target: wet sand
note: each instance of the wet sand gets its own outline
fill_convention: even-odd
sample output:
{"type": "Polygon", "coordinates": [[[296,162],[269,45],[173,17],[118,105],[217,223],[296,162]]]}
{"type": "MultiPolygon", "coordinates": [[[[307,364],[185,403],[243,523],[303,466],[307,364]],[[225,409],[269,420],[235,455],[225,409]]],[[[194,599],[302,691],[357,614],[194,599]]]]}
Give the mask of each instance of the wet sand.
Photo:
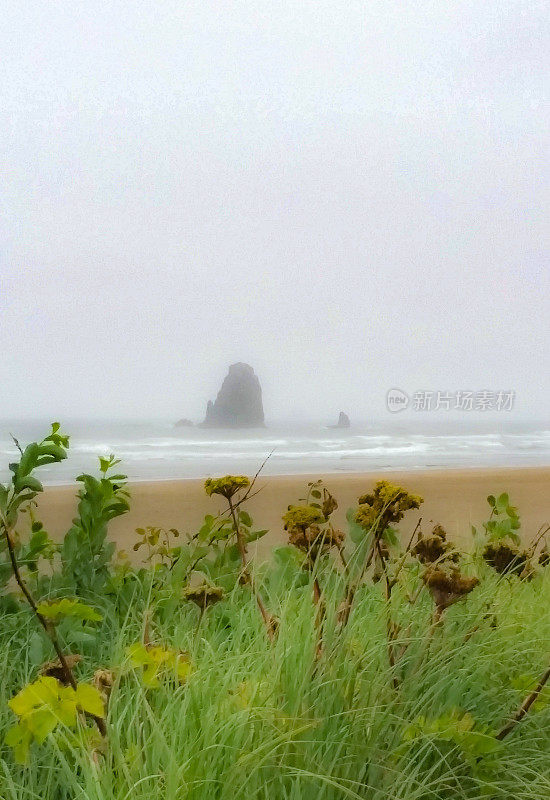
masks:
{"type": "MultiPolygon", "coordinates": [[[[259,555],[265,556],[271,547],[286,541],[280,518],[288,506],[304,496],[307,481],[321,477],[327,487],[337,498],[339,506],[332,519],[345,530],[345,510],[355,504],[359,495],[371,489],[376,480],[387,479],[423,496],[425,501],[419,512],[409,512],[399,527],[405,538],[421,515],[425,531],[436,522],[443,525],[452,539],[465,548],[471,543],[471,525],[479,525],[489,517],[487,495],[508,491],[512,503],[519,507],[522,535],[528,542],[543,523],[550,522],[550,467],[535,468],[484,468],[406,471],[377,473],[343,473],[311,476],[303,475],[287,475],[258,478],[256,486],[262,490],[248,502],[247,509],[253,517],[256,528],[268,528],[270,533],[261,540],[259,555]]],[[[205,514],[215,514],[223,508],[222,498],[210,498],[204,493],[203,480],[136,482],[129,486],[132,496],[130,513],[111,522],[108,537],[115,540],[118,547],[130,553],[136,540],[134,528],[152,525],[168,528],[175,527],[183,533],[197,531],[205,514]]],[[[60,539],[69,527],[76,508],[76,486],[48,486],[39,502],[39,515],[53,539],[60,539]]]]}

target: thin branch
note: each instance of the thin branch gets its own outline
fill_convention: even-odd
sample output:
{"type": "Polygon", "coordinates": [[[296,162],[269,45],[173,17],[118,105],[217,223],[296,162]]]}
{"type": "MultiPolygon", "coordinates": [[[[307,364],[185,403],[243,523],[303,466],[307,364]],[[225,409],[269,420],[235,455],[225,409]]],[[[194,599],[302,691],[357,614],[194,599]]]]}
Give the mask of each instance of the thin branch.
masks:
{"type": "Polygon", "coordinates": [[[262,463],[254,476],[248,489],[243,499],[244,500],[249,496],[252,489],[257,479],[264,467],[267,462],[275,451],[275,447],[267,456],[262,463]]]}
{"type": "Polygon", "coordinates": [[[266,486],[261,487],[251,494],[249,493],[235,503],[234,504],[234,509],[238,509],[241,504],[247,499],[250,499],[254,497],[260,493],[265,487],[266,486]]]}
{"type": "Polygon", "coordinates": [[[395,573],[392,580],[392,588],[397,583],[397,579],[401,570],[405,563],[407,556],[410,551],[413,541],[414,537],[422,521],[420,517],[413,531],[402,558],[396,569],[395,573]]]}
{"type": "Polygon", "coordinates": [[[273,641],[275,633],[273,626],[273,619],[266,609],[262,599],[254,584],[254,581],[251,575],[248,567],[246,543],[243,538],[240,528],[236,513],[237,504],[233,504],[231,497],[227,499],[232,519],[238,547],[241,559],[243,580],[250,585],[251,590],[259,609],[267,631],[268,637],[273,641]]]}
{"type": "Polygon", "coordinates": [[[399,687],[399,683],[397,677],[394,672],[396,663],[394,647],[394,627],[391,618],[391,606],[390,608],[391,595],[395,582],[390,581],[387,569],[386,560],[380,545],[380,537],[376,537],[376,545],[379,559],[380,559],[385,580],[386,588],[386,605],[385,603],[387,633],[388,655],[389,665],[393,673],[392,678],[392,682],[393,688],[397,690],[399,687]]]}
{"type": "Polygon", "coordinates": [[[549,667],[542,676],[534,690],[527,696],[514,716],[510,720],[501,730],[496,736],[497,741],[505,738],[525,716],[528,712],[530,708],[537,699],[546,684],[550,678],[550,667],[549,667]]]}
{"type": "Polygon", "coordinates": [[[342,544],[337,544],[336,546],[343,566],[346,574],[349,575],[349,565],[347,560],[344,554],[344,548],[342,544]]]}
{"type": "Polygon", "coordinates": [[[343,603],[341,624],[344,628],[349,620],[356,592],[359,587],[364,576],[371,564],[375,551],[375,543],[373,540],[368,557],[365,562],[357,579],[349,581],[346,590],[346,594],[343,603]]]}
{"type": "Polygon", "coordinates": [[[539,529],[535,537],[528,550],[528,557],[532,557],[534,554],[537,546],[540,541],[550,530],[550,525],[545,522],[539,529]]]}
{"type": "Polygon", "coordinates": [[[251,493],[254,486],[258,477],[269,459],[275,451],[275,447],[263,461],[253,478],[247,490],[243,496],[235,503],[233,505],[234,508],[237,508],[248,499],[258,494],[262,487],[258,490],[252,494],[251,493]]]}

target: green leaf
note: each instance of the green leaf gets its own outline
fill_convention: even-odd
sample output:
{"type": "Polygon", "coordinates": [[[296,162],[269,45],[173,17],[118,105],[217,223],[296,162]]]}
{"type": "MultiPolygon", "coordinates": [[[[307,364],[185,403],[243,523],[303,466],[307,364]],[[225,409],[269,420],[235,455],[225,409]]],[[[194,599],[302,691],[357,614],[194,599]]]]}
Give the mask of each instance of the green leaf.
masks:
{"type": "Polygon", "coordinates": [[[44,660],[44,637],[38,631],[34,631],[29,638],[28,643],[27,650],[31,663],[36,664],[41,664],[44,660]]]}
{"type": "Polygon", "coordinates": [[[51,708],[46,707],[37,710],[26,718],[26,723],[35,740],[40,744],[43,743],[46,738],[55,728],[58,723],[58,718],[51,708]]]}
{"type": "Polygon", "coordinates": [[[97,688],[89,684],[83,683],[77,685],[76,694],[76,702],[78,707],[83,711],[100,718],[104,718],[105,714],[104,704],[100,693],[97,688]]]}
{"type": "Polygon", "coordinates": [[[149,688],[157,688],[161,685],[158,676],[158,667],[156,664],[152,663],[145,668],[142,675],[142,681],[145,686],[149,688]]]}
{"type": "Polygon", "coordinates": [[[46,442],[39,445],[39,452],[40,456],[37,461],[37,465],[41,465],[46,463],[59,462],[67,458],[67,454],[63,447],[53,443],[46,442]],[[48,460],[44,460],[45,457],[48,460]]]}
{"type": "Polygon", "coordinates": [[[128,647],[127,652],[129,656],[131,664],[134,666],[144,666],[150,662],[150,658],[147,649],[143,644],[138,642],[128,647]]]}
{"type": "Polygon", "coordinates": [[[41,482],[36,478],[31,476],[21,478],[17,477],[14,481],[14,488],[18,493],[26,489],[38,493],[43,491],[43,486],[41,482]]]}
{"type": "Polygon", "coordinates": [[[487,501],[492,508],[494,508],[496,503],[496,500],[494,495],[490,495],[487,497],[487,501]]]}
{"type": "Polygon", "coordinates": [[[52,703],[56,704],[58,697],[58,683],[55,678],[43,676],[33,683],[26,686],[8,701],[8,705],[15,714],[20,717],[24,717],[31,713],[36,709],[43,705],[47,705],[52,703]]]}
{"type": "Polygon", "coordinates": [[[297,568],[302,565],[306,558],[305,554],[294,547],[289,545],[283,545],[285,546],[276,547],[273,551],[274,560],[282,567],[293,566],[297,568]]]}
{"type": "Polygon", "coordinates": [[[14,756],[16,763],[23,765],[27,763],[32,736],[31,732],[25,724],[20,722],[8,729],[4,740],[6,744],[14,750],[14,756]]]}
{"type": "Polygon", "coordinates": [[[251,527],[253,523],[252,519],[248,513],[248,512],[244,511],[244,510],[239,512],[239,520],[243,525],[247,527],[251,527]]]}
{"type": "Polygon", "coordinates": [[[364,529],[355,521],[356,508],[351,507],[346,510],[346,517],[348,524],[349,537],[354,544],[358,545],[364,541],[366,535],[364,529]]]}
{"type": "Polygon", "coordinates": [[[230,547],[226,548],[225,553],[227,560],[235,565],[241,561],[241,557],[239,549],[237,545],[233,545],[230,547]]]}
{"type": "Polygon", "coordinates": [[[81,620],[94,621],[102,621],[102,616],[96,610],[76,599],[64,598],[58,601],[48,602],[42,602],[38,604],[37,610],[42,616],[55,622],[63,617],[73,617],[81,620]]]}
{"type": "Polygon", "coordinates": [[[202,542],[207,541],[210,537],[212,533],[213,525],[213,517],[210,521],[205,518],[205,522],[204,523],[199,530],[197,534],[197,538],[202,542]]]}
{"type": "Polygon", "coordinates": [[[390,526],[388,526],[382,533],[381,538],[388,544],[393,547],[397,546],[399,544],[399,540],[398,531],[390,526]]]}
{"type": "Polygon", "coordinates": [[[178,679],[180,683],[184,683],[192,672],[193,668],[189,660],[183,657],[182,655],[177,658],[176,670],[178,679]]]}
{"type": "Polygon", "coordinates": [[[313,489],[311,492],[311,496],[315,498],[320,499],[322,495],[321,496],[321,492],[317,489],[313,489]]]}
{"type": "Polygon", "coordinates": [[[20,477],[28,475],[37,465],[37,461],[39,453],[39,445],[36,443],[30,443],[25,449],[19,461],[19,464],[10,464],[10,469],[20,477]]]}
{"type": "Polygon", "coordinates": [[[262,537],[268,533],[268,529],[263,529],[265,530],[253,531],[249,532],[246,536],[246,539],[248,543],[255,541],[262,537]]]}
{"type": "Polygon", "coordinates": [[[499,495],[496,501],[496,505],[499,511],[505,511],[509,503],[509,497],[507,493],[503,493],[499,495]]]}

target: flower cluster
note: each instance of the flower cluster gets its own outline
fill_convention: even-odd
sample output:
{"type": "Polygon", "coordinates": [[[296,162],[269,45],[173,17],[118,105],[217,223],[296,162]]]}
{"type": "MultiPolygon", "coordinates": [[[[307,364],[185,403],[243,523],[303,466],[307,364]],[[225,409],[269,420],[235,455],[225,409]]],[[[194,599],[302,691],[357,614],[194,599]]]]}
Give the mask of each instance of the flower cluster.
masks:
{"type": "Polygon", "coordinates": [[[411,552],[423,565],[434,564],[435,562],[450,561],[457,562],[459,557],[458,553],[454,549],[452,544],[447,541],[447,536],[446,532],[441,525],[435,525],[430,536],[425,536],[419,531],[417,541],[411,552]]]}
{"type": "Polygon", "coordinates": [[[215,604],[223,599],[224,593],[223,588],[208,583],[205,581],[200,584],[195,586],[190,586],[184,589],[183,595],[185,599],[196,604],[201,609],[205,609],[215,604]]]}
{"type": "Polygon", "coordinates": [[[489,543],[485,548],[483,552],[483,557],[488,564],[499,574],[513,574],[521,576],[527,565],[528,556],[526,552],[522,552],[514,545],[510,545],[504,542],[498,543],[489,543]]]}
{"type": "Polygon", "coordinates": [[[324,525],[327,521],[321,510],[311,505],[295,506],[291,505],[283,516],[284,528],[288,533],[289,543],[308,555],[310,561],[315,561],[319,555],[326,553],[334,546],[341,547],[345,535],[331,526],[324,525]]]}
{"type": "Polygon", "coordinates": [[[478,585],[479,581],[478,577],[468,577],[462,574],[459,568],[453,565],[448,571],[438,566],[428,568],[424,574],[423,579],[430,592],[439,612],[441,612],[447,608],[460,600],[468,594],[478,585]]]}
{"type": "Polygon", "coordinates": [[[419,508],[423,501],[422,497],[411,494],[404,489],[387,481],[379,481],[376,485],[374,491],[361,496],[358,501],[359,505],[355,518],[358,524],[367,529],[375,527],[381,532],[392,524],[398,522],[403,518],[405,511],[419,508]]]}
{"type": "Polygon", "coordinates": [[[250,479],[246,476],[236,476],[229,475],[219,478],[208,478],[205,482],[204,486],[207,495],[211,496],[217,494],[222,496],[229,500],[239,491],[250,486],[250,479]]]}

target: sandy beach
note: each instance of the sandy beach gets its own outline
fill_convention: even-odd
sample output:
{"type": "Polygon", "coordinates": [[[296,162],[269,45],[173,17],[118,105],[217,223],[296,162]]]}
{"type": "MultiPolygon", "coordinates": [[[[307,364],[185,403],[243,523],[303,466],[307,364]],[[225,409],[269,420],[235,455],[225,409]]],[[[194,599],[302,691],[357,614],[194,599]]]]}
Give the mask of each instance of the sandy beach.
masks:
{"type": "MultiPolygon", "coordinates": [[[[467,548],[471,540],[470,525],[478,525],[488,517],[487,495],[507,491],[513,504],[519,507],[523,535],[527,541],[534,536],[541,525],[550,521],[550,467],[534,468],[451,469],[374,473],[342,473],[319,476],[285,475],[259,478],[256,485],[262,490],[247,505],[257,528],[269,528],[269,534],[262,540],[259,555],[264,556],[272,546],[284,542],[281,516],[289,504],[297,502],[304,495],[307,481],[321,477],[339,501],[339,508],[332,519],[344,527],[346,509],[355,504],[358,496],[372,487],[376,480],[383,478],[396,482],[423,496],[425,501],[420,512],[410,512],[399,528],[406,537],[421,514],[426,530],[432,522],[441,523],[456,542],[467,548]]],[[[204,493],[203,480],[137,482],[130,484],[132,510],[124,517],[114,520],[110,527],[110,535],[119,548],[131,552],[135,540],[135,528],[149,525],[178,528],[182,533],[196,531],[206,513],[217,513],[223,506],[220,498],[210,498],[204,493]]],[[[39,504],[39,514],[52,538],[60,539],[69,527],[76,507],[74,486],[47,486],[39,504]]]]}

